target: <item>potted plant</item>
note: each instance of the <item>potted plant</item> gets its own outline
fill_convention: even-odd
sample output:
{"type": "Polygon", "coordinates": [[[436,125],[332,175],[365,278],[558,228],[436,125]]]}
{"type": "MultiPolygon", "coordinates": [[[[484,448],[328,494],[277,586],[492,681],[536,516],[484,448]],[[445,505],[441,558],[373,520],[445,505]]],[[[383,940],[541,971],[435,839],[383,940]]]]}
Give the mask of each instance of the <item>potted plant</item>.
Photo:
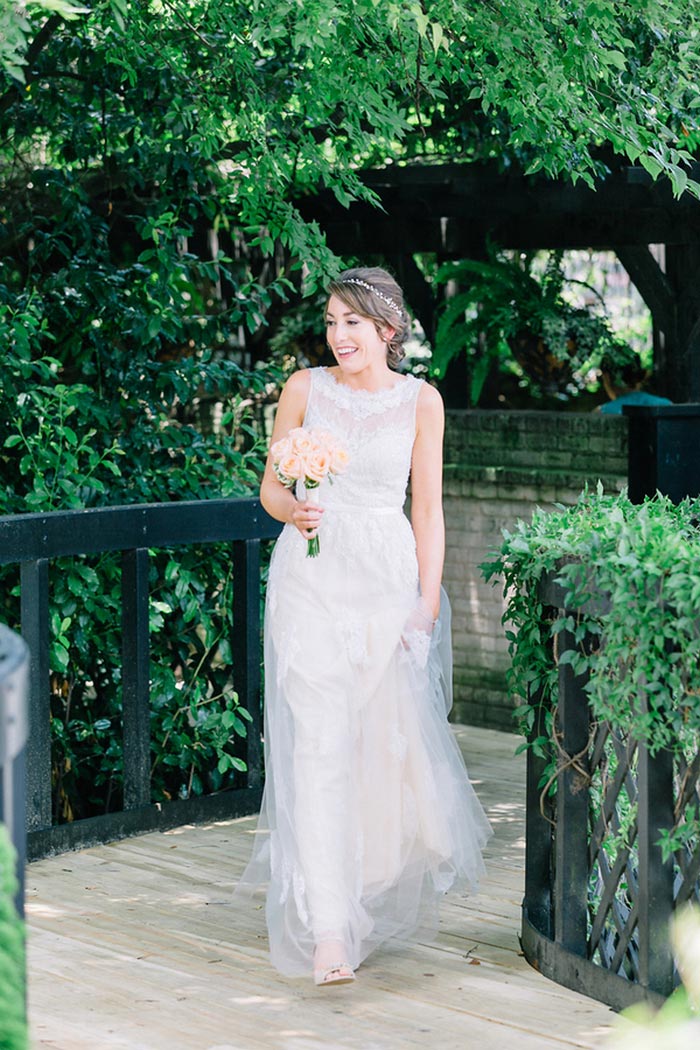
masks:
{"type": "Polygon", "coordinates": [[[432,364],[435,375],[442,377],[451,359],[462,351],[469,356],[469,398],[472,405],[477,404],[486,377],[495,359],[514,359],[528,378],[535,393],[569,396],[583,389],[585,373],[606,353],[614,353],[615,341],[605,314],[570,304],[562,295],[565,284],[584,285],[603,303],[597,291],[585,282],[565,277],[562,265],[562,251],[552,252],[542,273],[536,274],[533,265],[537,253],[505,253],[489,245],[486,261],[464,260],[446,263],[437,270],[437,283],[452,286],[453,293],[447,299],[438,323],[432,364]]]}

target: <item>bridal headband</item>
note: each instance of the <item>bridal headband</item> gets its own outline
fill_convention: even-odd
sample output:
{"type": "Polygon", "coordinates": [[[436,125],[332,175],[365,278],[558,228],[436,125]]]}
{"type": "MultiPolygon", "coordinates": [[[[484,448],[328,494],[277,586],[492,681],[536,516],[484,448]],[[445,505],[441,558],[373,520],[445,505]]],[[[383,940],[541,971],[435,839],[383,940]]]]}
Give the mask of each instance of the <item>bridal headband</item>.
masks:
{"type": "Polygon", "coordinates": [[[347,278],[343,278],[337,283],[344,284],[352,284],[363,287],[371,292],[389,306],[397,315],[401,316],[401,310],[394,300],[369,283],[359,278],[351,277],[347,278]]]}

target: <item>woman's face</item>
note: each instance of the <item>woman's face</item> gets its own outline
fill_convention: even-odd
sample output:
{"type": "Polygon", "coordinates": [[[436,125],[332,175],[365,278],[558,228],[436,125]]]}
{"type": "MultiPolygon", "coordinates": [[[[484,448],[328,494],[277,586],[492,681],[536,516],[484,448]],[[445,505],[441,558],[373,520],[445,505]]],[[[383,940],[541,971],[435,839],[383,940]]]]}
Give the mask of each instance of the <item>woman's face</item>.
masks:
{"type": "MultiPolygon", "coordinates": [[[[336,296],[330,296],[326,312],[326,333],[328,343],[341,370],[349,374],[355,374],[366,368],[386,363],[386,344],[377,330],[374,321],[354,311],[336,296]]],[[[393,333],[387,332],[388,338],[393,333]]]]}

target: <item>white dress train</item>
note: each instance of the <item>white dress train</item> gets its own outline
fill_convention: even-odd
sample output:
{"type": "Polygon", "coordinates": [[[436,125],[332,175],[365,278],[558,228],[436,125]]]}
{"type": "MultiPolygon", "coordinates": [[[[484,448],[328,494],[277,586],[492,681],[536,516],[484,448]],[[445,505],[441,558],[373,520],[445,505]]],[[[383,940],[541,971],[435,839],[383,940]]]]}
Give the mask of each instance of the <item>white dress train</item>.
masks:
{"type": "Polygon", "coordinates": [[[428,937],[436,931],[438,898],[452,887],[475,888],[483,868],[481,853],[491,829],[474,791],[446,718],[451,702],[451,663],[449,605],[443,592],[440,617],[427,651],[405,645],[401,635],[418,597],[418,573],[414,535],[403,510],[413,448],[419,379],[397,376],[392,388],[375,392],[358,391],[340,383],[324,368],[313,369],[304,426],[330,432],[345,446],[351,458],[346,472],[312,493],[325,510],[319,534],[320,556],[308,559],[305,539],[288,524],[276,544],[270,567],[265,618],[265,788],[253,855],[238,885],[239,894],[267,885],[267,918],[271,959],[278,971],[291,976],[311,973],[316,943],[342,941],[345,959],[354,969],[381,944],[422,931],[428,937]]]}

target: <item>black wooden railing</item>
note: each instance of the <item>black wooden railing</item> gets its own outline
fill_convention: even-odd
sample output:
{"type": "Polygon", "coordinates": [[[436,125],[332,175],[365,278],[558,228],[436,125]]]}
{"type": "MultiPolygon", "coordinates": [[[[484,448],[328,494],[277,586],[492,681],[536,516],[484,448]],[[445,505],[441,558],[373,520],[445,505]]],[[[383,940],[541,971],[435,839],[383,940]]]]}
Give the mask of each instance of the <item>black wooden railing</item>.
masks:
{"type": "Polygon", "coordinates": [[[0,563],[21,565],[21,631],[31,653],[29,684],[29,740],[27,748],[27,818],[29,859],[64,850],[197,820],[234,817],[256,811],[262,792],[260,669],[260,541],[276,537],[281,527],[263,511],[257,499],[246,498],[117,507],[0,517],[0,563]],[[243,786],[203,797],[151,804],[150,789],[149,604],[148,584],[149,550],[172,546],[230,542],[234,577],[232,659],[233,686],[253,719],[246,740],[247,775],[243,786]],[[124,810],[52,827],[49,662],[49,564],[52,558],[122,552],[122,646],[124,810]]]}
{"type": "MultiPolygon", "coordinates": [[[[700,843],[685,843],[665,862],[659,844],[661,834],[680,825],[689,807],[700,807],[700,753],[686,757],[663,750],[652,755],[645,746],[606,723],[592,724],[583,676],[575,676],[570,665],[560,661],[557,724],[560,752],[555,796],[541,797],[546,761],[529,748],[527,776],[526,880],[522,922],[522,946],[527,959],[549,978],[619,1009],[645,998],[660,1002],[672,992],[676,979],[669,940],[669,921],[675,908],[689,900],[700,901],[700,843]]],[[[564,592],[551,576],[540,590],[546,616],[564,610],[564,592]]],[[[573,635],[563,630],[558,636],[559,654],[576,646],[573,635]]],[[[587,613],[604,613],[604,601],[588,602],[587,613]]],[[[533,740],[544,731],[536,724],[531,732],[533,740]]]]}

